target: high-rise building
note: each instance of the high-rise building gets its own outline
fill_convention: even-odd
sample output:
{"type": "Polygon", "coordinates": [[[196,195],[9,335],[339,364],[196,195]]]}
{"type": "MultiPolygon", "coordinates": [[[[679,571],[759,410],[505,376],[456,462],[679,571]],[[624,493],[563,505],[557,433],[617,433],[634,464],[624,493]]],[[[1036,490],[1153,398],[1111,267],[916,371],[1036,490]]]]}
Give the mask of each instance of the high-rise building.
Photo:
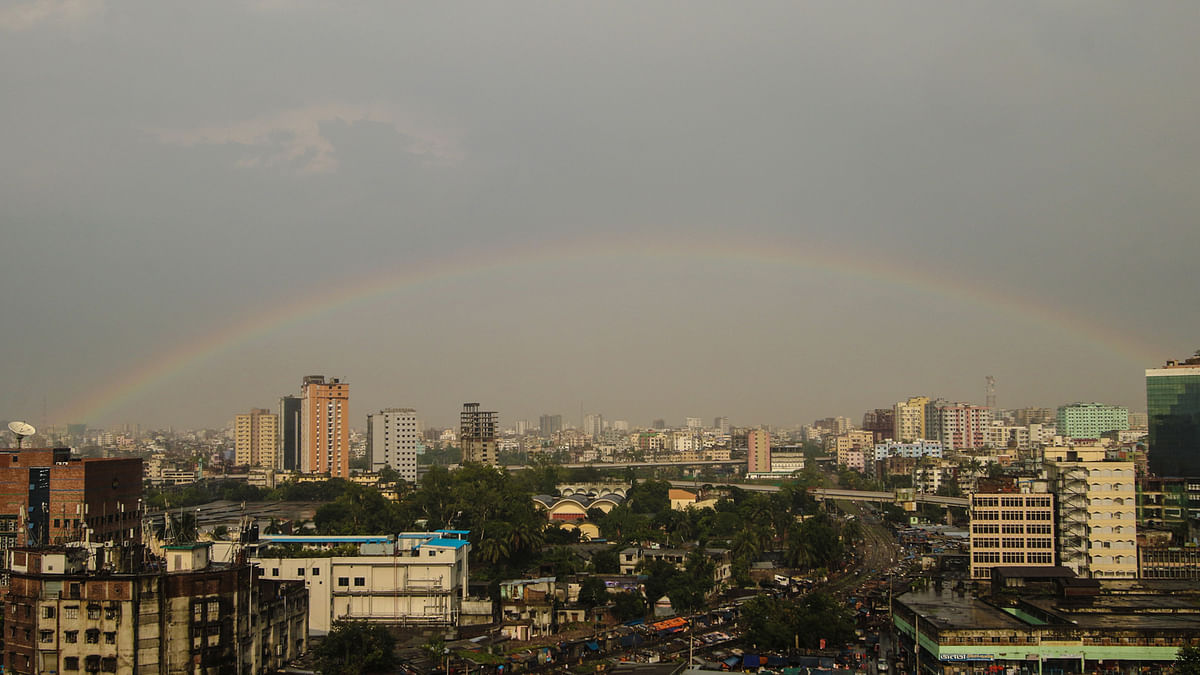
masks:
{"type": "Polygon", "coordinates": [[[498,452],[496,438],[496,432],[498,424],[498,413],[491,411],[480,411],[480,403],[464,403],[460,418],[460,444],[463,462],[468,461],[496,465],[498,461],[498,452]]]}
{"type": "Polygon", "coordinates": [[[291,472],[298,471],[302,464],[301,436],[302,426],[302,398],[288,395],[281,397],[279,407],[279,437],[278,466],[281,470],[291,472]]]}
{"type": "Polygon", "coordinates": [[[761,429],[754,429],[747,432],[746,439],[748,454],[748,460],[747,469],[748,473],[766,473],[771,471],[771,445],[769,432],[761,429]]]}
{"type": "Polygon", "coordinates": [[[549,437],[557,433],[561,432],[563,428],[562,415],[556,415],[542,414],[539,419],[539,431],[541,436],[545,437],[549,437]]]}
{"type": "Polygon", "coordinates": [[[379,471],[386,466],[398,472],[403,479],[410,482],[415,482],[417,478],[417,455],[423,433],[415,410],[410,408],[389,408],[367,416],[367,444],[372,471],[379,471]]]}
{"type": "Polygon", "coordinates": [[[253,408],[249,413],[236,415],[234,425],[235,449],[235,463],[244,466],[262,467],[273,470],[277,464],[278,446],[279,416],[266,409],[253,408]]]}
{"type": "Polygon", "coordinates": [[[926,416],[926,407],[931,399],[927,397],[920,396],[910,398],[905,401],[896,403],[893,407],[893,440],[909,443],[921,439],[927,439],[925,424],[926,416]]]}
{"type": "Polygon", "coordinates": [[[1148,453],[1149,469],[1156,475],[1166,477],[1200,477],[1200,355],[1181,362],[1168,361],[1163,368],[1146,370],[1146,380],[1149,440],[1148,453]]]}
{"type": "Polygon", "coordinates": [[[685,428],[697,431],[703,429],[702,419],[697,417],[685,417],[685,428]]]}
{"type": "Polygon", "coordinates": [[[1108,461],[1103,447],[1095,446],[1045,447],[1044,460],[1046,476],[1057,498],[1058,564],[1071,568],[1080,576],[1098,578],[1135,578],[1137,574],[1137,512],[1134,462],[1130,461],[1108,461]]]}
{"type": "Polygon", "coordinates": [[[1068,438],[1099,439],[1106,432],[1118,430],[1127,430],[1129,426],[1129,414],[1127,408],[1119,406],[1109,406],[1098,403],[1075,403],[1061,406],[1057,409],[1057,433],[1068,438]]]}
{"type": "Polygon", "coordinates": [[[852,428],[851,422],[849,418],[841,416],[823,418],[815,421],[813,426],[827,433],[836,434],[844,433],[852,428]]]}
{"type": "Polygon", "coordinates": [[[349,384],[332,377],[327,382],[324,376],[314,375],[304,377],[302,388],[302,434],[301,473],[327,474],[331,477],[348,478],[350,449],[349,438],[349,384]]]}
{"type": "Polygon", "coordinates": [[[1055,421],[1055,412],[1049,408],[1031,407],[1015,410],[1013,413],[1014,418],[1013,423],[1017,426],[1028,426],[1032,424],[1048,424],[1055,421]]]}
{"type": "Polygon", "coordinates": [[[875,409],[864,413],[861,429],[872,432],[874,436],[874,442],[880,442],[886,439],[891,438],[894,431],[894,409],[875,409]]]}
{"type": "Polygon", "coordinates": [[[992,416],[990,408],[966,403],[953,403],[939,399],[926,405],[926,435],[931,440],[939,440],[947,450],[956,450],[966,448],[980,448],[989,444],[992,416]]]}
{"type": "Polygon", "coordinates": [[[729,422],[728,417],[722,416],[714,418],[713,428],[721,435],[729,435],[729,422]]]}
{"type": "Polygon", "coordinates": [[[1054,565],[1055,541],[1055,528],[1053,496],[1049,493],[1023,494],[1015,492],[1000,493],[976,493],[971,496],[970,527],[969,537],[971,556],[970,566],[972,579],[989,580],[993,567],[1046,567],[1054,565]]]}
{"type": "Polygon", "coordinates": [[[594,440],[599,438],[603,431],[603,416],[599,414],[589,414],[584,416],[583,421],[583,433],[590,438],[594,440]]]}

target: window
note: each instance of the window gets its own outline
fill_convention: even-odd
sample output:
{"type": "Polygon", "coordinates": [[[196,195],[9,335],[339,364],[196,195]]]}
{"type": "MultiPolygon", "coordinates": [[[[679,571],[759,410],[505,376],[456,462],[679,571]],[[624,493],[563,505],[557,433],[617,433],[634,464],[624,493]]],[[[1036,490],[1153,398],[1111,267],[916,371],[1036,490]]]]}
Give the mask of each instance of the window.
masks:
{"type": "Polygon", "coordinates": [[[104,640],[105,644],[116,644],[116,632],[104,632],[104,640]]]}
{"type": "Polygon", "coordinates": [[[100,657],[97,655],[91,655],[86,657],[85,666],[89,672],[97,672],[100,668],[100,657]]]}
{"type": "Polygon", "coordinates": [[[305,576],[306,569],[304,568],[298,568],[297,571],[297,576],[305,576]]]}
{"type": "Polygon", "coordinates": [[[91,644],[98,644],[99,642],[100,631],[97,629],[90,629],[85,632],[85,639],[86,643],[91,644]]]}
{"type": "Polygon", "coordinates": [[[313,576],[319,576],[320,569],[315,567],[311,570],[312,577],[313,576]]]}
{"type": "Polygon", "coordinates": [[[337,580],[337,586],[349,586],[349,578],[345,577],[339,577],[337,580]]]}
{"type": "Polygon", "coordinates": [[[78,657],[71,656],[73,657],[65,657],[63,660],[63,669],[66,671],[78,671],[79,667],[79,661],[78,657]]]}
{"type": "Polygon", "coordinates": [[[120,605],[114,604],[109,604],[105,609],[105,619],[113,620],[114,619],[119,619],[120,615],[120,605]]]}
{"type": "Polygon", "coordinates": [[[52,630],[40,630],[39,633],[39,642],[44,643],[49,643],[53,642],[54,634],[52,630]]]}
{"type": "Polygon", "coordinates": [[[73,630],[64,632],[64,643],[77,643],[78,639],[78,631],[73,630]]]}
{"type": "Polygon", "coordinates": [[[87,618],[90,620],[96,620],[100,619],[101,606],[93,604],[87,606],[87,618]]]}
{"type": "Polygon", "coordinates": [[[274,577],[278,577],[279,575],[279,568],[272,568],[272,576],[274,577]]]}
{"type": "Polygon", "coordinates": [[[108,672],[113,673],[117,672],[116,663],[116,657],[105,657],[101,659],[101,666],[100,670],[103,672],[108,672]]]}
{"type": "Polygon", "coordinates": [[[365,586],[365,577],[354,577],[354,586],[359,587],[365,586]]]}

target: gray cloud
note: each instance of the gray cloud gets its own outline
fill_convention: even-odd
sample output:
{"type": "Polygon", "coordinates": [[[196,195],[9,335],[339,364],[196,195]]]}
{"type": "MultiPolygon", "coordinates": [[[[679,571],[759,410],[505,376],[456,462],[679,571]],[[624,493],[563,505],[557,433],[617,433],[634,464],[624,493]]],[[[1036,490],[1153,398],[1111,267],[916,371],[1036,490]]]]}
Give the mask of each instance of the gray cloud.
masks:
{"type": "Polygon", "coordinates": [[[1,5],[0,204],[0,316],[9,317],[0,372],[12,386],[0,396],[0,417],[49,415],[186,342],[279,307],[433,261],[482,260],[487,273],[442,273],[366,302],[343,305],[202,358],[90,422],[214,424],[294,389],[301,374],[323,371],[352,379],[356,408],[415,405],[435,422],[450,423],[460,400],[485,400],[508,419],[587,408],[630,419],[726,414],[738,422],[790,422],[873,407],[918,392],[979,400],[985,373],[999,377],[1002,405],[1052,405],[1081,398],[1144,406],[1140,368],[1192,351],[1200,322],[1191,299],[1200,207],[1199,7],[1194,5],[1103,2],[854,5],[840,2],[478,3],[307,2],[169,3],[42,2],[1,5]],[[827,250],[860,266],[840,271],[719,256],[720,241],[827,250]],[[872,259],[983,293],[943,292],[870,272],[872,259]],[[688,260],[645,252],[709,241],[708,253],[688,260]],[[596,242],[626,242],[635,255],[588,255],[596,242]],[[1145,356],[1121,345],[1120,334],[1137,334],[1145,356]]]}

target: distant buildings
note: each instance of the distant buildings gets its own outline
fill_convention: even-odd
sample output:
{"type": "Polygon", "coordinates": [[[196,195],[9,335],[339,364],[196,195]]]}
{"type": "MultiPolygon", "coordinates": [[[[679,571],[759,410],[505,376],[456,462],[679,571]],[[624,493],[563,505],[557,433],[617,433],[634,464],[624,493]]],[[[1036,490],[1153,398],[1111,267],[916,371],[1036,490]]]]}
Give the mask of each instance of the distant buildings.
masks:
{"type": "Polygon", "coordinates": [[[1119,406],[1109,406],[1098,403],[1076,403],[1062,406],[1057,409],[1057,433],[1067,438],[1100,439],[1106,432],[1129,429],[1129,412],[1127,408],[1119,406]]]}
{"type": "Polygon", "coordinates": [[[954,403],[939,399],[926,405],[925,438],[939,440],[947,450],[956,450],[966,448],[980,448],[988,445],[989,431],[992,420],[992,411],[987,407],[964,403],[954,403]]]}
{"type": "Polygon", "coordinates": [[[598,414],[589,414],[584,416],[583,421],[583,433],[587,436],[594,440],[598,439],[601,435],[604,429],[604,419],[602,415],[598,414]]]}
{"type": "Polygon", "coordinates": [[[943,454],[943,447],[939,441],[919,440],[911,443],[887,442],[875,444],[873,450],[873,460],[882,461],[892,457],[919,458],[925,457],[934,458],[941,458],[943,454]]]}
{"type": "Polygon", "coordinates": [[[305,473],[327,474],[331,477],[344,478],[349,477],[350,444],[349,439],[349,385],[333,377],[327,382],[323,376],[313,375],[304,377],[301,394],[302,402],[301,458],[303,463],[301,471],[305,473]]]}
{"type": "Polygon", "coordinates": [[[496,466],[498,459],[497,439],[498,413],[490,411],[481,411],[479,403],[464,403],[460,418],[460,428],[459,441],[461,446],[463,461],[477,462],[496,466]]]}
{"type": "Polygon", "coordinates": [[[421,444],[422,433],[419,420],[414,409],[408,408],[389,408],[367,416],[367,443],[372,472],[378,472],[386,466],[398,472],[403,479],[410,482],[415,482],[417,478],[417,454],[421,444]]]}
{"type": "Polygon", "coordinates": [[[893,438],[894,426],[894,409],[882,408],[864,412],[863,421],[861,427],[864,431],[869,431],[873,433],[874,437],[874,442],[880,442],[889,438],[893,438]]]}
{"type": "Polygon", "coordinates": [[[242,466],[253,466],[274,470],[277,465],[279,425],[279,416],[266,409],[254,408],[249,413],[236,415],[234,420],[235,464],[242,466]]]}
{"type": "Polygon", "coordinates": [[[562,415],[553,415],[545,414],[540,416],[539,421],[539,432],[542,437],[550,437],[557,433],[561,432],[563,429],[562,415]]]}
{"type": "Polygon", "coordinates": [[[1181,362],[1169,361],[1162,368],[1146,370],[1149,440],[1148,457],[1150,471],[1159,476],[1182,477],[1200,477],[1200,355],[1181,362]]]}

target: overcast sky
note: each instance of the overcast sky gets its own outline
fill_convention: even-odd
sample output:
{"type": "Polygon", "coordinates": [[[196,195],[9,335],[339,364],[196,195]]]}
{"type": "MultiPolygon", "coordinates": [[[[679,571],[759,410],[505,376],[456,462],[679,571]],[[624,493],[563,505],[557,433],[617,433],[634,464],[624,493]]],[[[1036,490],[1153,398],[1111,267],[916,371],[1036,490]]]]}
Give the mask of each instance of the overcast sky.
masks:
{"type": "Polygon", "coordinates": [[[1197,254],[1200,240],[1200,3],[1075,2],[433,2],[0,0],[0,314],[3,318],[0,418],[59,423],[219,426],[252,407],[273,407],[309,373],[349,380],[354,426],[379,407],[415,407],[430,425],[452,425],[464,400],[500,411],[503,424],[549,411],[577,422],[580,409],[635,423],[726,415],[735,424],[794,424],[833,414],[853,417],[916,393],[983,403],[985,374],[996,376],[1001,407],[1050,406],[1087,399],[1145,409],[1143,370],[1200,348],[1197,254]],[[382,277],[398,279],[370,297],[353,292],[382,277]],[[287,322],[262,319],[291,306],[287,322]]]}

